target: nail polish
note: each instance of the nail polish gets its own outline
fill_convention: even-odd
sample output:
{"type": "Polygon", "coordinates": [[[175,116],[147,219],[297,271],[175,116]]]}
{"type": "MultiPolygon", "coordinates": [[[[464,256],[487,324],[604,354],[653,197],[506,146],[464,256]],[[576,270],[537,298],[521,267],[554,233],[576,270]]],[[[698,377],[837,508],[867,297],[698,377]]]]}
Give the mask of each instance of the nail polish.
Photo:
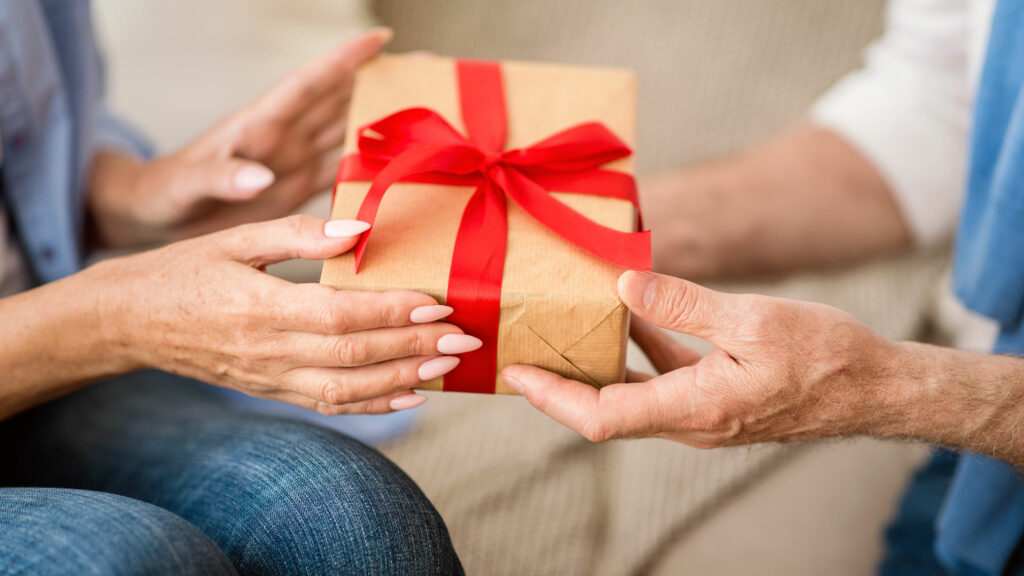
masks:
{"type": "Polygon", "coordinates": [[[468,352],[479,349],[483,344],[480,339],[469,335],[461,334],[447,334],[438,339],[437,346],[438,353],[447,354],[459,354],[468,352]]]}
{"type": "Polygon", "coordinates": [[[421,306],[413,309],[410,314],[410,322],[415,323],[427,323],[436,321],[446,317],[453,313],[454,310],[451,307],[443,305],[430,305],[428,306],[421,306]]]}
{"type": "Polygon", "coordinates": [[[267,187],[275,181],[275,175],[271,170],[261,165],[253,164],[241,166],[234,173],[232,183],[235,189],[246,191],[252,191],[261,190],[267,187]]]}
{"type": "Polygon", "coordinates": [[[324,233],[326,237],[339,239],[354,237],[366,231],[370,228],[370,224],[357,220],[331,220],[326,223],[324,227],[324,233]]]}
{"type": "Polygon", "coordinates": [[[420,365],[418,369],[418,375],[421,381],[428,381],[440,377],[454,369],[460,362],[459,358],[454,356],[441,356],[427,361],[420,365]]]}
{"type": "Polygon", "coordinates": [[[389,403],[389,407],[393,410],[397,411],[410,409],[424,404],[428,399],[426,396],[418,394],[412,393],[393,398],[389,403]]]}

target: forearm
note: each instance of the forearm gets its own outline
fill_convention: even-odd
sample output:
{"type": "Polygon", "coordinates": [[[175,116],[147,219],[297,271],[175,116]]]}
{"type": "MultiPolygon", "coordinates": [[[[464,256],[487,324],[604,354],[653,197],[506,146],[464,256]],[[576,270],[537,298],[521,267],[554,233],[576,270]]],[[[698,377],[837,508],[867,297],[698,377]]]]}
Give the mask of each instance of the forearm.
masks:
{"type": "Polygon", "coordinates": [[[771,273],[848,262],[910,246],[909,232],[887,185],[875,169],[857,152],[832,132],[809,125],[802,125],[739,157],[652,178],[640,187],[646,223],[654,232],[654,267],[661,272],[691,279],[771,273]]]}
{"type": "Polygon", "coordinates": [[[884,384],[881,400],[868,409],[881,417],[865,419],[876,423],[864,432],[882,436],[914,438],[995,457],[1024,468],[1024,359],[1008,356],[980,354],[917,343],[899,343],[895,348],[891,382],[884,384]]]}
{"type": "Polygon", "coordinates": [[[0,364],[3,368],[0,378],[0,420],[73,391],[90,382],[130,370],[130,366],[108,327],[108,319],[104,318],[101,302],[103,290],[112,288],[92,281],[95,271],[89,269],[73,276],[8,298],[0,299],[0,317],[3,321],[0,331],[0,364]]]}

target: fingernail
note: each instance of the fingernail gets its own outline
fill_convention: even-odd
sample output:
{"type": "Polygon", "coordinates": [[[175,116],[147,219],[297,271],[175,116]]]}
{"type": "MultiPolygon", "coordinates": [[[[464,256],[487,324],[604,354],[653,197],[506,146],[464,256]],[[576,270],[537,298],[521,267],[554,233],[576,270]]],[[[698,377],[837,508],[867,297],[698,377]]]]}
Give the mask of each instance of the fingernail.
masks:
{"type": "Polygon", "coordinates": [[[252,191],[264,189],[274,182],[275,178],[274,174],[270,169],[260,165],[249,164],[243,166],[236,170],[233,179],[233,185],[236,189],[244,191],[252,191]]]}
{"type": "Polygon", "coordinates": [[[426,361],[418,367],[418,375],[421,381],[428,381],[440,377],[454,369],[460,363],[460,358],[453,356],[443,356],[426,361]]]}
{"type": "Polygon", "coordinates": [[[645,309],[650,307],[655,297],[657,282],[657,276],[649,272],[637,271],[627,271],[621,275],[618,283],[618,287],[620,295],[627,304],[634,307],[639,301],[645,309]]]}
{"type": "Polygon", "coordinates": [[[483,344],[482,340],[473,336],[462,334],[447,334],[438,339],[437,346],[437,351],[443,354],[459,354],[468,352],[479,349],[483,344]]]}
{"type": "Polygon", "coordinates": [[[397,411],[410,409],[421,405],[428,401],[428,397],[419,394],[411,393],[393,398],[389,403],[389,407],[393,410],[397,411]]]}
{"type": "Polygon", "coordinates": [[[523,394],[523,384],[517,379],[513,376],[507,373],[507,370],[503,371],[502,375],[504,382],[518,394],[523,394]]]}
{"type": "Polygon", "coordinates": [[[331,220],[326,223],[324,227],[324,235],[330,238],[349,238],[360,234],[366,231],[370,228],[370,224],[359,220],[331,220]]]}
{"type": "Polygon", "coordinates": [[[421,306],[413,309],[410,314],[410,322],[415,323],[427,323],[436,321],[446,317],[453,313],[453,308],[443,305],[431,305],[427,306],[421,306]]]}
{"type": "Polygon", "coordinates": [[[388,27],[378,27],[371,30],[376,34],[380,40],[382,44],[389,42],[393,38],[394,34],[393,30],[388,27]]]}

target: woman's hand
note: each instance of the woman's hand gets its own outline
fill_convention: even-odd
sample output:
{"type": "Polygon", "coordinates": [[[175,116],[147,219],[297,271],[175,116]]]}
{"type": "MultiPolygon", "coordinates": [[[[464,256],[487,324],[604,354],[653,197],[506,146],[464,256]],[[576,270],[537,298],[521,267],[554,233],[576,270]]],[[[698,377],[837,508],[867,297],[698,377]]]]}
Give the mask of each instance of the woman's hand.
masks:
{"type": "Polygon", "coordinates": [[[427,398],[412,392],[411,387],[452,370],[459,361],[454,355],[479,348],[480,341],[449,324],[437,322],[452,311],[424,294],[401,291],[377,293],[339,291],[321,284],[293,284],[264,273],[264,266],[292,258],[325,259],[349,250],[367,226],[358,221],[325,221],[309,216],[294,216],[264,223],[249,224],[127,257],[104,261],[84,271],[100,299],[100,329],[129,369],[154,367],[261,397],[289,402],[327,414],[388,412],[421,404],[427,398]]]}
{"type": "Polygon", "coordinates": [[[597,389],[530,366],[509,366],[503,373],[506,382],[540,410],[595,442],[625,437],[659,436],[702,448],[770,441],[788,441],[851,434],[886,433],[893,422],[905,420],[906,406],[900,405],[901,389],[896,378],[907,362],[899,345],[887,341],[844,312],[822,305],[758,296],[719,293],[677,278],[649,273],[626,272],[619,280],[619,295],[635,315],[656,325],[704,338],[716,346],[713,351],[703,358],[642,321],[635,324],[631,334],[662,375],[655,377],[631,376],[637,382],[616,384],[597,389]]]}
{"type": "Polygon", "coordinates": [[[280,217],[294,210],[313,194],[330,186],[337,167],[334,153],[343,140],[355,69],[375,55],[392,34],[387,29],[377,29],[358,36],[292,73],[251,104],[241,109],[177,152],[145,162],[111,151],[99,151],[93,160],[88,196],[93,226],[99,244],[109,247],[129,247],[188,238],[245,223],[280,217]]]}

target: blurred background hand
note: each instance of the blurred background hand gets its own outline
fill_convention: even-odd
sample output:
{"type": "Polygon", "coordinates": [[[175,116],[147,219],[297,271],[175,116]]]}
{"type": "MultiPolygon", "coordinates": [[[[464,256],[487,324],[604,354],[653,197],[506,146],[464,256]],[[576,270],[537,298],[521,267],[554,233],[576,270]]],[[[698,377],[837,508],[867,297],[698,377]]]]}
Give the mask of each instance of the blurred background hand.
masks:
{"type": "Polygon", "coordinates": [[[254,102],[237,111],[176,152],[145,162],[115,151],[101,151],[94,160],[89,185],[89,203],[96,240],[103,246],[121,248],[187,238],[245,223],[270,219],[290,213],[315,193],[329,187],[335,173],[338,148],[344,139],[348,106],[355,71],[363,63],[372,58],[391,37],[389,29],[374,29],[346,42],[288,75],[254,102]]]}

